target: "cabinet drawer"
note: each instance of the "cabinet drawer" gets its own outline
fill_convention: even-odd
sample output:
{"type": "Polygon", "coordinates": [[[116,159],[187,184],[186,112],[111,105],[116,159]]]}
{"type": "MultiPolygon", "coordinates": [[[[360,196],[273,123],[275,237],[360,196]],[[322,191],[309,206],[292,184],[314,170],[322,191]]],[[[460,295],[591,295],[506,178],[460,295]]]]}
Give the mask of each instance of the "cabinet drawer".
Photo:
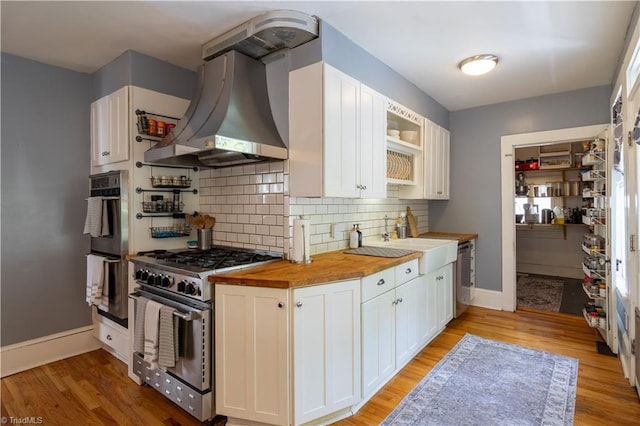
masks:
{"type": "Polygon", "coordinates": [[[111,348],[116,352],[124,356],[127,354],[129,345],[128,336],[115,328],[107,324],[100,322],[94,323],[94,334],[96,338],[111,348]]]}
{"type": "Polygon", "coordinates": [[[411,280],[419,275],[419,259],[415,259],[395,267],[395,281],[397,286],[405,283],[411,280]]]}
{"type": "Polygon", "coordinates": [[[362,302],[365,302],[395,287],[395,268],[390,268],[374,274],[366,276],[362,279],[362,302]]]}

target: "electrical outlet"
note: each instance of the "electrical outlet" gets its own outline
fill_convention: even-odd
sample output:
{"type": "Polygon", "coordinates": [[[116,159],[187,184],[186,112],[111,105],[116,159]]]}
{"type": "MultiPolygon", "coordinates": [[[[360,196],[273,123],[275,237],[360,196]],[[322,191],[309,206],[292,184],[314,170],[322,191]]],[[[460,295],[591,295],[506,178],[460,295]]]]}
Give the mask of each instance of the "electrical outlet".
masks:
{"type": "Polygon", "coordinates": [[[330,224],[330,237],[334,239],[335,239],[337,235],[341,230],[341,224],[332,223],[334,224],[330,224]]]}

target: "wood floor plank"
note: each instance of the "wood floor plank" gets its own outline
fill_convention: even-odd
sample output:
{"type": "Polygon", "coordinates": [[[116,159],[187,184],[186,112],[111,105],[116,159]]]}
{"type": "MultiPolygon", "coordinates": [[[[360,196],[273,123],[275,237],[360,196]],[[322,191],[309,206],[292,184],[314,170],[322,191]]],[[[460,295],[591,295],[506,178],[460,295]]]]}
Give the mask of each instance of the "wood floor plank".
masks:
{"type": "MultiPolygon", "coordinates": [[[[624,378],[618,359],[597,353],[594,342],[599,339],[598,333],[588,327],[583,318],[569,315],[530,310],[523,310],[513,313],[472,307],[460,318],[456,319],[353,416],[336,423],[341,426],[359,426],[379,424],[415,386],[457,343],[466,333],[578,358],[579,364],[576,403],[575,426],[638,424],[640,417],[640,402],[635,391],[624,378]]],[[[0,381],[1,400],[0,407],[1,415],[7,417],[42,416],[45,425],[147,425],[188,426],[201,424],[149,386],[139,386],[128,378],[126,365],[103,350],[98,350],[6,377],[0,381]]]]}

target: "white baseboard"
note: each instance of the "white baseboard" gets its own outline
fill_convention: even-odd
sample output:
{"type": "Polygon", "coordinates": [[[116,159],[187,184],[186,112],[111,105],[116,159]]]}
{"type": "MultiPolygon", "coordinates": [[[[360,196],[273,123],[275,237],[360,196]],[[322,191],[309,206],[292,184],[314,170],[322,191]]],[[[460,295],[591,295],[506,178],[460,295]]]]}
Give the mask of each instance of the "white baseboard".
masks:
{"type": "Polygon", "coordinates": [[[471,305],[475,306],[497,310],[502,310],[503,303],[502,302],[503,295],[502,292],[498,291],[483,289],[479,288],[475,288],[473,301],[471,305]]]}
{"type": "Polygon", "coordinates": [[[0,377],[4,377],[49,363],[98,349],[103,345],[93,336],[93,325],[71,330],[7,346],[0,348],[0,377]]]}

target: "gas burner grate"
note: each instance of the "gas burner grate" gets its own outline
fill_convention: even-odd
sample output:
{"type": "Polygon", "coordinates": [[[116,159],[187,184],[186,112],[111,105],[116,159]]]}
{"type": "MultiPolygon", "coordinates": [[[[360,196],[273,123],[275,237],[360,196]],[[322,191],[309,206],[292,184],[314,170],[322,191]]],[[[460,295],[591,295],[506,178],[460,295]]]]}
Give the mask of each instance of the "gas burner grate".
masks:
{"type": "Polygon", "coordinates": [[[227,268],[271,260],[280,259],[281,257],[258,253],[241,251],[223,248],[213,248],[209,250],[191,250],[172,253],[170,252],[159,254],[155,257],[164,261],[182,265],[196,266],[205,269],[213,270],[227,268]]]}

